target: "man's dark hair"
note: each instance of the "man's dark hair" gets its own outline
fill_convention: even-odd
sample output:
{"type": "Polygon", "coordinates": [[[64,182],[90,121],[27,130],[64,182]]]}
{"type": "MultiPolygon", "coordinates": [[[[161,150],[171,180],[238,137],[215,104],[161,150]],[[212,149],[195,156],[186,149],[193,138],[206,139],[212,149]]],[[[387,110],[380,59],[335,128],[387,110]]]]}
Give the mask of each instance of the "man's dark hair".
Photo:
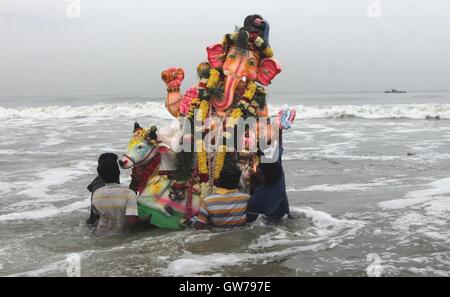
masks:
{"type": "Polygon", "coordinates": [[[102,161],[107,160],[112,160],[116,161],[118,160],[118,156],[116,154],[112,153],[105,153],[101,154],[98,160],[99,165],[102,161]]]}
{"type": "Polygon", "coordinates": [[[224,166],[219,179],[217,183],[217,186],[223,188],[233,190],[233,189],[237,189],[239,188],[240,180],[242,173],[242,172],[236,163],[236,158],[234,158],[231,154],[227,154],[224,166]]]}
{"type": "Polygon", "coordinates": [[[118,158],[119,157],[115,154],[111,153],[107,153],[103,154],[99,157],[97,171],[99,175],[104,181],[106,183],[120,183],[119,177],[120,175],[120,170],[117,162],[118,158]]]}

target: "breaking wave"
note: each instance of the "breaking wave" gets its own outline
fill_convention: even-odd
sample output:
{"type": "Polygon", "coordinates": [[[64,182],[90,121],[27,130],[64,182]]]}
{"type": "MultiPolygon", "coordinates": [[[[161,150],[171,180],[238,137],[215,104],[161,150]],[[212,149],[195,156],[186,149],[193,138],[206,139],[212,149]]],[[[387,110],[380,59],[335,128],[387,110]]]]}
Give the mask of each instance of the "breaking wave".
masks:
{"type": "Polygon", "coordinates": [[[313,106],[297,106],[297,110],[299,117],[304,119],[325,118],[345,118],[350,117],[370,119],[450,119],[450,104],[395,104],[373,105],[335,105],[313,106]]]}
{"type": "Polygon", "coordinates": [[[154,117],[162,119],[168,119],[172,118],[166,109],[163,102],[148,102],[146,103],[129,103],[107,104],[99,104],[88,106],[56,106],[34,107],[10,108],[6,108],[0,107],[0,120],[17,119],[32,119],[41,120],[87,118],[94,117],[107,118],[128,117],[132,118],[152,115],[154,117]]]}
{"type": "MultiPolygon", "coordinates": [[[[89,106],[56,106],[36,107],[6,108],[0,107],[0,120],[17,119],[34,119],[38,120],[101,117],[107,118],[126,117],[134,118],[152,115],[151,116],[162,119],[170,119],[172,118],[166,109],[163,102],[148,102],[144,103],[129,103],[107,104],[100,104],[89,106]]],[[[450,119],[450,104],[443,104],[434,103],[430,104],[391,104],[369,105],[322,105],[308,106],[300,105],[296,106],[299,118],[304,119],[337,118],[391,119],[450,119]]],[[[280,105],[271,105],[270,110],[275,113],[283,106],[280,105]]]]}

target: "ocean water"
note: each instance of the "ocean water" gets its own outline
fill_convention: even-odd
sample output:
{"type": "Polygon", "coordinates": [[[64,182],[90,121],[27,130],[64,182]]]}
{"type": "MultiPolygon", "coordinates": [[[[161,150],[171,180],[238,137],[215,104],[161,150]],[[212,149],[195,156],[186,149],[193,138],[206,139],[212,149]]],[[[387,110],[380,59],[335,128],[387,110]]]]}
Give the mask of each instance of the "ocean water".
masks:
{"type": "MultiPolygon", "coordinates": [[[[95,238],[86,224],[90,196],[85,187],[95,176],[96,160],[102,152],[122,153],[125,149],[136,120],[143,125],[169,125],[174,121],[165,109],[162,98],[88,96],[0,98],[0,276],[66,276],[69,255],[76,253],[81,258],[81,276],[378,276],[450,276],[450,92],[422,92],[403,94],[385,94],[381,93],[272,94],[269,99],[272,113],[285,105],[297,107],[298,117],[295,126],[284,135],[285,154],[284,166],[293,218],[276,225],[260,220],[243,230],[220,233],[186,231],[172,232],[155,229],[104,239],[95,238]]],[[[123,171],[121,177],[124,184],[129,182],[130,171],[123,171]]]]}

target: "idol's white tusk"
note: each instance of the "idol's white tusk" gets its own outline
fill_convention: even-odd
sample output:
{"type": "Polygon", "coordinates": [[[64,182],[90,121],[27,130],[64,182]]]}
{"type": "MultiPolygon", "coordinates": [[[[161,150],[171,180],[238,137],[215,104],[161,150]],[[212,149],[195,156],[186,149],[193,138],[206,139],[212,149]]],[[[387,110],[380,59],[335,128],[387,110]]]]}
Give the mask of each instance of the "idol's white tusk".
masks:
{"type": "Polygon", "coordinates": [[[223,71],[224,75],[228,76],[230,73],[230,71],[229,70],[225,70],[223,71]]]}
{"type": "Polygon", "coordinates": [[[244,82],[248,81],[247,80],[247,78],[248,77],[245,76],[241,77],[241,80],[244,82]]]}

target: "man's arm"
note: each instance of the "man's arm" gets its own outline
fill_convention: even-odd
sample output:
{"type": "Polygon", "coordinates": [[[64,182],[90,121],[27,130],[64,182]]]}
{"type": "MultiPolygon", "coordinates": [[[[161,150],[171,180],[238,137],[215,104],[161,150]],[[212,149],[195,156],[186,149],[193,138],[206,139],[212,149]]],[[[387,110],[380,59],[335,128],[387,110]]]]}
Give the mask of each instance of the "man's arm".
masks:
{"type": "Polygon", "coordinates": [[[137,225],[138,221],[138,216],[126,216],[126,221],[128,226],[133,227],[135,227],[137,225]]]}
{"type": "Polygon", "coordinates": [[[126,222],[129,227],[137,227],[145,225],[150,221],[150,218],[148,217],[143,218],[138,216],[137,197],[132,191],[130,194],[131,195],[127,201],[126,206],[125,214],[126,218],[126,222]]]}
{"type": "Polygon", "coordinates": [[[196,216],[196,217],[191,218],[190,222],[191,226],[197,230],[204,230],[207,225],[204,221],[199,219],[200,218],[196,216]]]}
{"type": "Polygon", "coordinates": [[[192,218],[191,218],[190,222],[192,226],[193,227],[198,230],[202,230],[203,229],[207,226],[209,215],[207,208],[207,204],[205,200],[204,200],[201,202],[199,215],[192,218]]]}
{"type": "Polygon", "coordinates": [[[127,225],[130,227],[138,227],[148,225],[150,221],[150,217],[142,217],[131,215],[127,215],[126,218],[127,225]]]}

